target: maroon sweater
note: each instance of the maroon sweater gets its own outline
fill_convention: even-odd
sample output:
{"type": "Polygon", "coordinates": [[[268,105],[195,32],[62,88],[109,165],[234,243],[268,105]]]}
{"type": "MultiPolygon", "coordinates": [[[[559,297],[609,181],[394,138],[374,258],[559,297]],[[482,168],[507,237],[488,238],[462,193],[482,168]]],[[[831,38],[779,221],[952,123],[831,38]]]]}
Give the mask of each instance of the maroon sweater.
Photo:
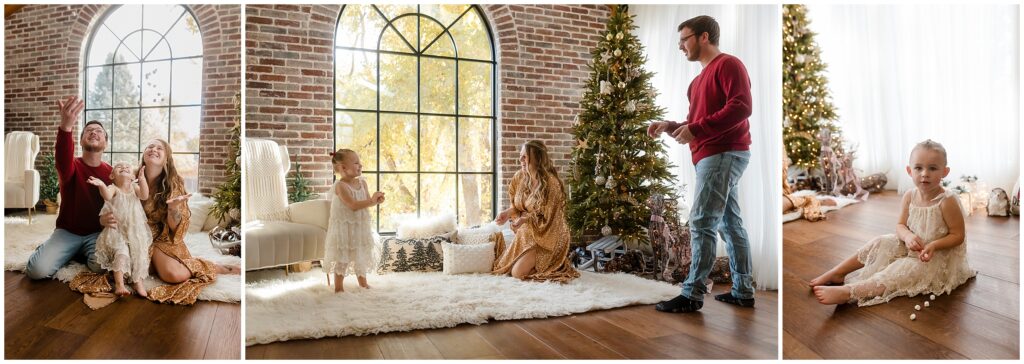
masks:
{"type": "Polygon", "coordinates": [[[55,147],[55,163],[59,178],[61,202],[61,208],[56,221],[56,227],[70,232],[77,235],[87,235],[100,232],[103,228],[99,220],[99,213],[104,203],[97,187],[89,184],[88,179],[93,176],[98,178],[108,185],[111,183],[110,176],[112,172],[112,167],[104,161],[98,167],[91,167],[86,164],[81,157],[74,157],[74,144],[72,133],[58,129],[55,147]]]}
{"type": "Polygon", "coordinates": [[[749,77],[743,64],[737,57],[722,53],[713,59],[691,83],[688,90],[689,110],[686,123],[670,123],[668,130],[672,131],[683,125],[687,125],[694,138],[689,144],[692,155],[692,162],[696,165],[703,158],[730,151],[747,151],[751,142],[748,117],[752,114],[752,101],[749,77]]]}

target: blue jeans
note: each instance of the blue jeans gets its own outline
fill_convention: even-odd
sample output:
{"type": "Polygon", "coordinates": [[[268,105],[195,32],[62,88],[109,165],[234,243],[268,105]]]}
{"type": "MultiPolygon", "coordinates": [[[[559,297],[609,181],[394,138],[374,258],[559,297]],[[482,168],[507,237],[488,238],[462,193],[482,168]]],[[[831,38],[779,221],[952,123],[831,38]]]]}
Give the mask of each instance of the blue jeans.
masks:
{"type": "Polygon", "coordinates": [[[716,258],[717,233],[721,233],[726,243],[733,283],[731,293],[735,297],[745,299],[753,298],[752,268],[748,236],[743,224],[738,203],[737,184],[749,161],[750,151],[730,151],[707,157],[699,161],[696,167],[696,184],[694,201],[690,216],[690,225],[692,249],[692,259],[689,275],[683,284],[681,294],[690,300],[703,301],[703,295],[708,292],[705,282],[710,273],[716,258]]]}
{"type": "Polygon", "coordinates": [[[96,261],[95,252],[95,245],[99,232],[83,236],[74,234],[62,229],[56,229],[47,241],[37,247],[29,259],[25,272],[30,279],[43,279],[52,277],[59,269],[73,259],[80,262],[85,262],[90,270],[94,272],[102,272],[103,270],[96,261]]]}

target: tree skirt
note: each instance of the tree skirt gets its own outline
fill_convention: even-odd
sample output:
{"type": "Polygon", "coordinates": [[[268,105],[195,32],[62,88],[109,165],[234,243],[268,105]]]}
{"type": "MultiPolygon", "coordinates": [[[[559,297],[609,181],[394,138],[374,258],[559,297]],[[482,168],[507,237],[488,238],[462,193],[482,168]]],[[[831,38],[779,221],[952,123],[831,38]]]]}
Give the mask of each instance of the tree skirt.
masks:
{"type": "MultiPolygon", "coordinates": [[[[26,218],[20,217],[5,217],[4,250],[5,270],[23,272],[29,258],[36,248],[48,238],[55,229],[56,215],[35,215],[30,226],[26,218]]],[[[240,275],[219,275],[215,283],[205,287],[198,297],[200,300],[230,302],[236,303],[241,301],[241,282],[240,275]]],[[[187,234],[185,241],[192,256],[203,258],[216,263],[231,265],[240,265],[242,260],[238,257],[220,254],[211,244],[205,232],[187,234]]],[[[63,267],[55,274],[54,278],[66,283],[70,282],[78,273],[89,270],[84,264],[72,261],[63,267]]],[[[151,275],[143,284],[149,289],[166,284],[151,275]]]]}
{"type": "MultiPolygon", "coordinates": [[[[820,200],[828,199],[836,202],[836,206],[828,206],[822,205],[820,208],[823,213],[834,211],[855,203],[861,202],[861,200],[851,198],[822,195],[816,197],[820,200]]],[[[783,223],[793,221],[801,218],[803,214],[803,209],[798,209],[792,212],[783,214],[783,223]]],[[[793,197],[815,196],[817,192],[810,190],[802,190],[793,193],[793,197]]]]}
{"type": "Polygon", "coordinates": [[[318,267],[309,272],[286,275],[280,269],[247,272],[246,297],[246,346],[297,339],[370,334],[421,329],[453,327],[462,323],[485,324],[489,319],[504,320],[543,318],[641,304],[651,304],[672,298],[680,293],[679,287],[663,282],[654,281],[623,273],[605,274],[581,271],[581,277],[567,284],[526,282],[511,277],[486,274],[447,275],[439,272],[425,273],[410,272],[368,276],[369,289],[358,288],[354,276],[345,280],[345,292],[336,294],[326,283],[326,276],[318,267]]]}

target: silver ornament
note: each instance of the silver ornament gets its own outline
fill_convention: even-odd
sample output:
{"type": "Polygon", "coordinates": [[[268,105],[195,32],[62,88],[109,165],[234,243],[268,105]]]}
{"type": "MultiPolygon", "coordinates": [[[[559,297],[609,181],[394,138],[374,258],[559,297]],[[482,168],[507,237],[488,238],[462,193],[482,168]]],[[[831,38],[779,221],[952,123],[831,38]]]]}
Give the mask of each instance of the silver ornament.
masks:
{"type": "Polygon", "coordinates": [[[606,180],[604,176],[597,176],[595,179],[595,184],[598,185],[604,185],[606,180]]]}
{"type": "Polygon", "coordinates": [[[615,181],[613,176],[609,176],[606,181],[605,186],[606,188],[611,189],[615,188],[617,184],[617,182],[615,181]]]}
{"type": "Polygon", "coordinates": [[[612,229],[607,225],[606,225],[601,229],[601,233],[603,236],[607,236],[611,234],[612,233],[612,229]]]}

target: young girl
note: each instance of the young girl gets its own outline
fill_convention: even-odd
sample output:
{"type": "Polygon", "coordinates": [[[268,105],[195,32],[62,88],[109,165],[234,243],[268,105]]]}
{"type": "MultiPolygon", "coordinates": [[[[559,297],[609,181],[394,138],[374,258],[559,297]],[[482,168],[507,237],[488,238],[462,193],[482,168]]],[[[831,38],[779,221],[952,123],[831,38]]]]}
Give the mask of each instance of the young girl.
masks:
{"type": "Polygon", "coordinates": [[[346,274],[356,274],[359,287],[370,288],[366,281],[366,275],[372,268],[372,259],[371,252],[374,243],[369,208],[384,202],[385,198],[383,193],[378,191],[368,197],[368,188],[364,179],[360,178],[362,166],[358,154],[350,149],[340,149],[331,155],[334,172],[342,177],[332,187],[333,194],[329,224],[325,244],[325,256],[321,265],[328,275],[327,280],[330,285],[330,275],[333,274],[335,279],[335,292],[343,292],[343,279],[346,274]]]}
{"type": "Polygon", "coordinates": [[[855,301],[860,307],[884,303],[898,296],[913,296],[926,293],[947,294],[977,274],[969,267],[966,254],[964,219],[958,196],[943,189],[940,182],[949,172],[945,150],[942,145],[930,139],[916,145],[911,153],[910,164],[906,168],[916,187],[905,194],[901,202],[902,210],[895,234],[887,234],[874,239],[852,256],[809,283],[821,304],[838,304],[855,301]],[[862,267],[861,273],[844,283],[846,275],[862,267]]]}
{"type": "Polygon", "coordinates": [[[114,293],[121,296],[130,294],[124,284],[126,278],[132,282],[132,287],[142,297],[148,297],[142,281],[148,276],[150,265],[149,249],[153,239],[141,201],[146,200],[149,194],[147,183],[141,168],[137,177],[132,173],[132,168],[127,162],[117,162],[112,169],[112,185],[107,186],[98,178],[90,177],[89,183],[98,187],[101,195],[105,201],[101,215],[112,211],[117,221],[116,226],[103,228],[96,241],[96,259],[102,268],[113,272],[115,283],[114,293]]]}

